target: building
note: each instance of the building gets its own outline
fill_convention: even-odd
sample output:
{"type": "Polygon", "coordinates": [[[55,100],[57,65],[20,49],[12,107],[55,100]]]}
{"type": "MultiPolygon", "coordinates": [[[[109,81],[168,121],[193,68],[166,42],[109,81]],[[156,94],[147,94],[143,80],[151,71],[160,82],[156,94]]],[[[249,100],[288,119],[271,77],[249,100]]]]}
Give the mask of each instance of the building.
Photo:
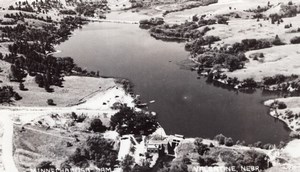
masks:
{"type": "Polygon", "coordinates": [[[180,143],[184,138],[184,136],[183,135],[179,135],[175,134],[176,135],[170,135],[166,137],[160,139],[154,138],[150,138],[146,144],[148,154],[149,153],[158,153],[159,155],[163,155],[163,154],[171,156],[174,156],[175,152],[175,149],[180,143]]]}

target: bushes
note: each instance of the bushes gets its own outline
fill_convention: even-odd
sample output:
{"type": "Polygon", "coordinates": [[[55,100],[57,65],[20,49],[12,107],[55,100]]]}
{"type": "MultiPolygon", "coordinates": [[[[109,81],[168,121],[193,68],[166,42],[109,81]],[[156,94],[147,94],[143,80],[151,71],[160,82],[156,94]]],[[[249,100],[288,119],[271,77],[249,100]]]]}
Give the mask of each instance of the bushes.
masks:
{"type": "Polygon", "coordinates": [[[255,82],[253,78],[246,78],[248,79],[244,79],[242,85],[242,87],[247,88],[256,88],[257,87],[257,83],[255,82]]]}
{"type": "Polygon", "coordinates": [[[14,93],[14,99],[17,101],[22,99],[22,98],[18,93],[14,93]]]}
{"type": "Polygon", "coordinates": [[[221,150],[223,151],[219,152],[219,158],[224,162],[226,166],[235,166],[236,171],[243,171],[242,167],[249,166],[259,167],[259,170],[258,169],[254,169],[250,171],[260,172],[258,171],[260,170],[263,171],[268,168],[272,166],[271,162],[270,164],[269,162],[269,158],[266,154],[253,150],[238,151],[232,150],[221,150]]]}
{"type": "Polygon", "coordinates": [[[226,138],[228,137],[225,137],[223,134],[219,134],[215,136],[214,139],[214,140],[219,141],[217,142],[221,145],[229,146],[233,146],[234,144],[233,139],[230,137],[226,138]]]}
{"type": "Polygon", "coordinates": [[[220,15],[221,16],[216,16],[217,20],[217,23],[220,24],[226,24],[227,26],[228,22],[229,19],[228,18],[220,15]]]}
{"type": "Polygon", "coordinates": [[[299,36],[295,36],[297,37],[294,37],[290,40],[291,44],[299,44],[300,42],[300,37],[299,36]]]}
{"type": "Polygon", "coordinates": [[[292,138],[295,138],[299,139],[300,137],[300,132],[298,131],[293,131],[288,135],[292,138]]]}
{"type": "Polygon", "coordinates": [[[198,155],[203,155],[204,154],[208,151],[210,150],[208,146],[208,145],[202,143],[202,139],[200,138],[196,138],[194,142],[194,144],[198,153],[200,154],[198,155]]]}
{"type": "Polygon", "coordinates": [[[287,108],[287,105],[283,102],[278,102],[277,106],[278,104],[278,109],[283,109],[287,108]]]}
{"type": "Polygon", "coordinates": [[[278,36],[279,35],[276,35],[274,41],[273,39],[272,44],[277,46],[281,45],[285,45],[284,44],[278,36]]]}
{"type": "Polygon", "coordinates": [[[226,137],[224,135],[220,134],[218,135],[216,135],[214,139],[215,140],[217,140],[220,145],[224,145],[225,143],[225,139],[226,137]]]}
{"type": "Polygon", "coordinates": [[[131,172],[132,170],[132,166],[135,162],[134,158],[132,156],[128,155],[127,155],[123,158],[125,159],[121,162],[121,166],[124,172],[131,172]]]}
{"type": "Polygon", "coordinates": [[[271,85],[283,83],[287,78],[286,76],[279,74],[272,77],[264,77],[263,80],[263,84],[266,85],[271,85]]]}
{"type": "Polygon", "coordinates": [[[266,154],[258,152],[253,150],[250,150],[245,152],[241,159],[237,160],[238,168],[238,169],[242,166],[258,166],[260,170],[263,170],[268,168],[269,166],[268,156],[266,154]]]}
{"type": "Polygon", "coordinates": [[[47,104],[51,106],[55,106],[56,105],[53,100],[54,99],[48,99],[47,102],[47,104]]]}
{"type": "Polygon", "coordinates": [[[12,102],[12,98],[16,99],[14,100],[19,100],[23,98],[17,93],[13,90],[13,87],[9,86],[2,86],[4,87],[0,87],[0,104],[3,103],[10,103],[12,102]]]}
{"type": "Polygon", "coordinates": [[[22,83],[19,84],[19,89],[23,91],[25,91],[26,90],[24,84],[22,83]]]}
{"type": "Polygon", "coordinates": [[[152,27],[153,26],[155,26],[164,24],[164,22],[163,18],[155,17],[157,18],[152,18],[148,20],[147,19],[141,20],[139,22],[140,25],[138,26],[143,29],[148,29],[152,27]]]}
{"type": "Polygon", "coordinates": [[[64,9],[66,10],[62,10],[58,11],[60,12],[60,14],[72,15],[76,15],[76,12],[74,10],[68,9],[64,9]]]}
{"type": "Polygon", "coordinates": [[[89,130],[91,130],[95,132],[104,132],[106,129],[107,128],[103,125],[101,120],[97,118],[96,118],[92,120],[90,125],[89,130]]]}
{"type": "Polygon", "coordinates": [[[56,167],[51,163],[53,162],[47,161],[42,161],[41,163],[36,166],[36,170],[39,171],[55,171],[56,169],[56,167]]]}
{"type": "Polygon", "coordinates": [[[259,142],[254,143],[254,147],[261,148],[263,148],[262,142],[261,141],[257,141],[259,142]]]}
{"type": "Polygon", "coordinates": [[[231,137],[227,137],[229,138],[225,138],[225,145],[228,146],[233,146],[234,145],[233,140],[231,137]]]}
{"type": "Polygon", "coordinates": [[[244,60],[243,56],[237,56],[225,53],[206,52],[197,56],[198,62],[204,67],[208,67],[210,68],[214,66],[215,65],[221,65],[231,71],[233,71],[237,69],[241,69],[244,65],[244,60]]]}
{"type": "Polygon", "coordinates": [[[202,166],[211,166],[217,162],[212,156],[200,156],[198,160],[198,161],[201,167],[202,166]]]}

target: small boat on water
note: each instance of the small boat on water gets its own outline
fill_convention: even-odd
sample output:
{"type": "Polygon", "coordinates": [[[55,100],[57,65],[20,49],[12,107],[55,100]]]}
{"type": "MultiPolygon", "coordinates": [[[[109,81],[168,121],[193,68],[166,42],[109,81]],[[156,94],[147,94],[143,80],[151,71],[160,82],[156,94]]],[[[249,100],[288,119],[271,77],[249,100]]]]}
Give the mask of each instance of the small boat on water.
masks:
{"type": "Polygon", "coordinates": [[[136,105],[136,107],[141,108],[147,107],[147,103],[140,103],[136,105]]]}
{"type": "Polygon", "coordinates": [[[155,103],[155,100],[151,100],[151,101],[148,102],[150,103],[155,103]]]}

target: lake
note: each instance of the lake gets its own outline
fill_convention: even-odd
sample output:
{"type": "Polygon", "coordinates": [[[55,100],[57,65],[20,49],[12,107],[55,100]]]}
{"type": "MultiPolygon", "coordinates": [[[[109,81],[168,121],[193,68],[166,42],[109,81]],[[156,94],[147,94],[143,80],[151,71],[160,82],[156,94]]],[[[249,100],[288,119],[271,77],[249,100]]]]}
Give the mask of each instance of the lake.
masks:
{"type": "Polygon", "coordinates": [[[76,30],[70,39],[56,47],[61,53],[56,54],[59,56],[68,56],[73,57],[76,63],[80,66],[89,70],[100,71],[100,75],[127,78],[133,82],[135,94],[141,95],[142,101],[147,102],[153,100],[157,101],[153,104],[150,104],[149,110],[157,112],[160,123],[168,134],[182,134],[186,137],[194,137],[211,138],[220,133],[235,140],[244,140],[248,143],[253,143],[260,140],[264,143],[279,143],[279,141],[288,139],[289,129],[281,122],[268,115],[268,108],[262,104],[263,101],[277,96],[270,94],[264,94],[259,90],[251,94],[248,94],[229,90],[208,84],[204,78],[197,80],[197,73],[182,68],[180,64],[188,58],[188,53],[184,49],[184,43],[164,42],[151,37],[148,31],[139,29],[138,25],[109,23],[91,23],[79,30],[76,30]]]}

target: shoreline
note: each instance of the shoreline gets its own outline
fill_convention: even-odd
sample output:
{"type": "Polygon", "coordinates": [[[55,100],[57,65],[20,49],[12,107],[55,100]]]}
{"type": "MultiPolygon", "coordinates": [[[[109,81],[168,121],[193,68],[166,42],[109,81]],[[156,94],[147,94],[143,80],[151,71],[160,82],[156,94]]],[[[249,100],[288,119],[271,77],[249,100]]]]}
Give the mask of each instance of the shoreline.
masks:
{"type": "Polygon", "coordinates": [[[294,103],[295,104],[296,104],[300,101],[300,97],[297,96],[295,97],[280,98],[272,99],[268,100],[264,102],[264,105],[268,107],[270,111],[269,110],[269,115],[285,123],[286,126],[292,131],[291,133],[299,134],[300,136],[300,123],[298,118],[297,113],[299,113],[299,108],[295,107],[294,103]],[[287,108],[280,109],[278,108],[278,104],[280,103],[284,103],[286,107],[287,108]]]}

